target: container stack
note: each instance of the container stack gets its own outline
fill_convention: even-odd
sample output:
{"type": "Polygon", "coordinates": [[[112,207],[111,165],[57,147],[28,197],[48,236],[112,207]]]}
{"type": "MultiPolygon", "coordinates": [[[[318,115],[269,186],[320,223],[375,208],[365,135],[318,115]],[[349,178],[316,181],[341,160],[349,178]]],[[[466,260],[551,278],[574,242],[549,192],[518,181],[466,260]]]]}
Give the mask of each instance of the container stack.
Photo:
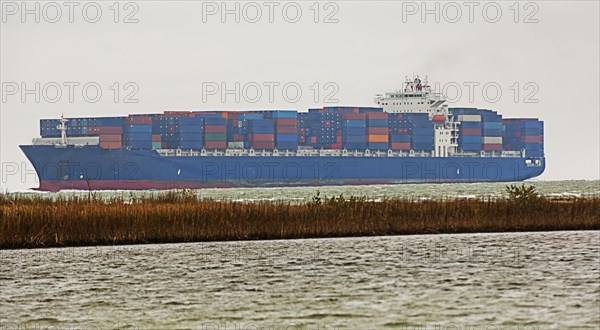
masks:
{"type": "Polygon", "coordinates": [[[494,111],[488,110],[481,110],[482,140],[482,151],[497,151],[499,152],[503,150],[502,133],[502,116],[498,114],[494,111]]]}
{"type": "Polygon", "coordinates": [[[297,111],[272,111],[271,116],[274,122],[275,132],[275,148],[283,150],[295,150],[298,146],[298,121],[297,119],[298,115],[297,111]]]}
{"type": "Polygon", "coordinates": [[[408,151],[412,149],[411,143],[412,137],[411,139],[412,132],[411,128],[413,123],[407,119],[403,113],[390,113],[388,123],[389,121],[389,129],[388,127],[390,145],[390,149],[397,151],[399,150],[404,151],[408,151]]]}
{"type": "Polygon", "coordinates": [[[322,109],[310,109],[307,118],[309,130],[309,145],[319,149],[323,148],[326,149],[342,149],[341,113],[337,112],[337,110],[333,108],[324,108],[322,109]]]}
{"type": "MultiPolygon", "coordinates": [[[[201,117],[180,117],[176,119],[177,126],[176,124],[175,137],[176,145],[181,149],[186,149],[199,150],[204,148],[204,119],[201,117]]],[[[224,131],[224,128],[219,130],[224,131]]]]}
{"type": "Polygon", "coordinates": [[[196,115],[195,118],[201,118],[204,122],[204,148],[209,149],[217,149],[221,150],[227,148],[227,118],[222,117],[218,115],[212,115],[207,114],[203,115],[196,115]]]}
{"type": "Polygon", "coordinates": [[[538,157],[544,157],[543,138],[543,122],[536,119],[525,118],[523,119],[503,119],[502,122],[504,126],[503,136],[504,136],[503,146],[504,150],[520,151],[525,148],[527,156],[538,157]]]}
{"type": "Polygon", "coordinates": [[[367,148],[371,150],[388,150],[389,148],[388,116],[388,112],[382,112],[368,111],[364,112],[366,116],[367,140],[367,148]]]}
{"type": "Polygon", "coordinates": [[[88,128],[88,134],[94,136],[98,136],[100,143],[100,147],[104,149],[121,149],[122,147],[123,126],[96,126],[88,128]]]}
{"type": "Polygon", "coordinates": [[[363,150],[367,148],[367,127],[366,114],[362,113],[355,113],[349,112],[342,114],[342,147],[349,150],[363,150]]]}
{"type": "Polygon", "coordinates": [[[147,150],[152,149],[152,116],[148,115],[131,115],[125,119],[124,122],[122,140],[123,147],[127,147],[131,149],[143,149],[147,150]]]}
{"type": "Polygon", "coordinates": [[[482,149],[482,123],[481,114],[479,110],[475,108],[455,108],[450,110],[454,117],[460,124],[459,128],[458,149],[467,152],[480,152],[482,149]]]}
{"type": "Polygon", "coordinates": [[[434,148],[434,129],[433,122],[429,120],[429,115],[425,113],[408,113],[404,115],[411,123],[411,146],[412,150],[419,151],[432,151],[434,148]]]}
{"type": "Polygon", "coordinates": [[[249,147],[254,149],[265,150],[271,150],[275,148],[275,130],[274,123],[273,119],[252,119],[247,121],[249,122],[247,127],[249,147]]]}

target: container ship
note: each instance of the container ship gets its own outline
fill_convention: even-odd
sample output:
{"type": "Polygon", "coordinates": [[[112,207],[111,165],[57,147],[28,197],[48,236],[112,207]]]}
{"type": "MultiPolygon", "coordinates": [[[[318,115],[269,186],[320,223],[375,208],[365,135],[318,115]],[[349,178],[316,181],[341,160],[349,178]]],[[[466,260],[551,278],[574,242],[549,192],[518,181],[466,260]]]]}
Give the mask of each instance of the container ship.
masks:
{"type": "Polygon", "coordinates": [[[443,96],[417,77],[404,82],[402,89],[375,96],[374,107],[328,106],[300,112],[293,110],[213,111],[166,111],[160,114],[134,114],[118,117],[41,119],[40,124],[40,138],[34,138],[32,144],[19,146],[36,169],[40,184],[38,191],[57,191],[65,189],[92,190],[190,189],[205,188],[387,184],[520,181],[540,175],[545,169],[543,141],[543,122],[535,118],[504,118],[496,111],[473,108],[449,108],[443,96]]]}

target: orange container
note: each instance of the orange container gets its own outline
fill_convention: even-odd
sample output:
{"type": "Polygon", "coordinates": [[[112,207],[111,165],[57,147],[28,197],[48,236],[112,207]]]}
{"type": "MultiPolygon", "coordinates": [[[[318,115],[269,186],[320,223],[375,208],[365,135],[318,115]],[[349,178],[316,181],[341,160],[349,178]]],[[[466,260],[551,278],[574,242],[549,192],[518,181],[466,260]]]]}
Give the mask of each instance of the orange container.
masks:
{"type": "Polygon", "coordinates": [[[367,142],[388,142],[389,139],[387,133],[386,135],[380,134],[369,134],[367,138],[367,142]]]}

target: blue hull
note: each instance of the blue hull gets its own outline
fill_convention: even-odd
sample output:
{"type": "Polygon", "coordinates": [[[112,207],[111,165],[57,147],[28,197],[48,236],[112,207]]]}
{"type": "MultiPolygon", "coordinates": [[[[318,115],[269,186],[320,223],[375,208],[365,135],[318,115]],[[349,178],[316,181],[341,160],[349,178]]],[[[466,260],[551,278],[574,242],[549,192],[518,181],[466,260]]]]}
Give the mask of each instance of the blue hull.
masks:
{"type": "Polygon", "coordinates": [[[442,158],[424,157],[341,157],[219,156],[175,157],[161,156],[154,150],[107,150],[96,147],[74,147],[34,146],[29,145],[20,147],[33,165],[40,180],[40,191],[58,191],[64,189],[105,190],[110,189],[173,189],[227,187],[264,187],[418,183],[481,182],[520,181],[540,175],[545,169],[545,158],[455,157],[442,158]],[[530,166],[537,161],[539,166],[530,166]]]}

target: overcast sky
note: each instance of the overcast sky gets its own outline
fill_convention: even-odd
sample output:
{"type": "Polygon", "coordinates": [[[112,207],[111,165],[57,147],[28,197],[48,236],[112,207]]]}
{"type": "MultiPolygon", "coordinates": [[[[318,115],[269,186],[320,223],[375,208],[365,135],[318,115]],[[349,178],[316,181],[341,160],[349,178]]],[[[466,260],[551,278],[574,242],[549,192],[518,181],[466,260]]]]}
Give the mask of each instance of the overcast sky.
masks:
{"type": "MultiPolygon", "coordinates": [[[[131,113],[155,113],[170,109],[305,109],[333,102],[342,105],[373,105],[374,94],[400,88],[406,75],[428,75],[430,85],[442,87],[453,99],[451,105],[493,109],[508,117],[537,117],[544,120],[547,169],[539,180],[598,179],[600,174],[599,33],[599,1],[564,1],[524,2],[476,2],[473,7],[466,3],[427,2],[428,8],[421,8],[421,2],[366,1],[298,2],[251,3],[239,2],[239,24],[234,14],[220,15],[223,9],[235,10],[236,2],[228,2],[228,8],[221,8],[221,2],[165,1],[141,1],[115,7],[112,2],[77,2],[70,20],[69,7],[57,1],[62,14],[57,18],[57,7],[39,1],[39,24],[34,14],[22,15],[21,1],[2,4],[1,45],[1,63],[2,99],[0,115],[0,156],[3,170],[1,188],[16,191],[36,186],[34,176],[6,175],[11,164],[33,169],[17,146],[39,135],[39,119],[66,116],[113,116],[131,113]],[[236,81],[240,86],[238,103],[234,91],[222,96],[222,87],[234,90],[236,81]],[[38,103],[35,93],[23,94],[23,87],[34,90],[36,81],[40,83],[38,103]],[[439,22],[435,22],[436,3],[439,7],[439,22]],[[98,101],[94,92],[98,87],[102,93],[98,101]],[[57,98],[56,85],[61,87],[61,97],[57,98]],[[88,87],[86,97],[81,94],[86,83],[88,87]],[[424,9],[430,9],[430,14],[421,16],[424,9]],[[123,102],[128,97],[138,103],[123,102]],[[69,92],[71,88],[74,93],[70,103],[69,92]],[[257,7],[263,14],[257,17],[257,7]]],[[[29,9],[35,12],[35,2],[29,2],[29,9]]]]}

